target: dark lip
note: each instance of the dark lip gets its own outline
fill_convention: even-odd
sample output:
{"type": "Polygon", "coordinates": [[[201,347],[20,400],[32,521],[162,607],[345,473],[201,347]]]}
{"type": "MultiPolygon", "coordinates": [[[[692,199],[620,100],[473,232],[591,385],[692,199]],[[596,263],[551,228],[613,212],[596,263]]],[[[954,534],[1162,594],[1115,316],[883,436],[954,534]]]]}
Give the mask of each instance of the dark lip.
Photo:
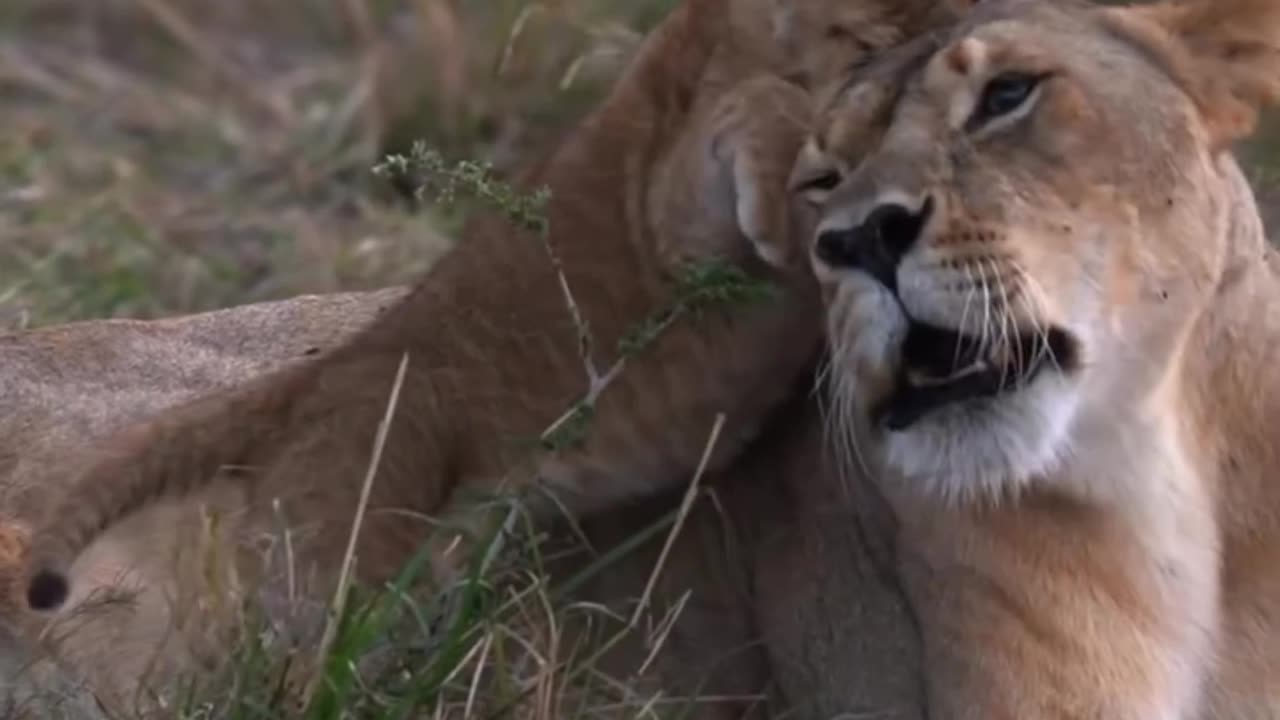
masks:
{"type": "Polygon", "coordinates": [[[908,378],[913,372],[929,377],[943,378],[975,365],[981,358],[982,348],[978,339],[952,330],[912,320],[902,347],[902,364],[899,370],[894,392],[875,412],[877,421],[890,431],[901,431],[907,429],[935,410],[948,406],[1013,392],[1030,384],[1051,364],[1062,373],[1075,370],[1078,354],[1075,340],[1069,333],[1053,327],[1043,334],[1018,334],[1014,348],[1014,359],[1003,366],[987,366],[948,380],[925,386],[909,383],[908,378]]]}

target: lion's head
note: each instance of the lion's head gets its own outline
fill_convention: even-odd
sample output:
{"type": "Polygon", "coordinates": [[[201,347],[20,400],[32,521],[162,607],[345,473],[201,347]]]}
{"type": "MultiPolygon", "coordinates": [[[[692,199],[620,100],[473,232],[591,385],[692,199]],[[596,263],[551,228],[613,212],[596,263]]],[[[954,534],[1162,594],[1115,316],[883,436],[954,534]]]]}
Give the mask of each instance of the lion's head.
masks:
{"type": "Polygon", "coordinates": [[[1178,357],[1190,351],[1185,339],[1242,249],[1231,240],[1256,233],[1257,213],[1226,146],[1252,129],[1257,105],[1280,92],[1280,4],[1265,0],[1175,0],[1130,8],[1108,8],[1067,0],[995,0],[982,3],[952,31],[905,46],[860,78],[826,93],[817,130],[799,158],[792,185],[822,208],[811,254],[827,295],[834,389],[842,416],[870,422],[888,467],[947,500],[991,496],[1040,480],[1100,434],[1116,431],[1116,415],[1157,412],[1161,393],[1173,392],[1178,357]]]}
{"type": "Polygon", "coordinates": [[[835,78],[847,75],[850,70],[863,66],[885,50],[899,46],[916,33],[951,23],[977,0],[898,0],[894,2],[824,2],[785,0],[741,0],[739,7],[748,6],[756,16],[765,16],[757,5],[767,3],[773,42],[781,57],[775,64],[779,71],[811,87],[820,87],[835,78]]]}

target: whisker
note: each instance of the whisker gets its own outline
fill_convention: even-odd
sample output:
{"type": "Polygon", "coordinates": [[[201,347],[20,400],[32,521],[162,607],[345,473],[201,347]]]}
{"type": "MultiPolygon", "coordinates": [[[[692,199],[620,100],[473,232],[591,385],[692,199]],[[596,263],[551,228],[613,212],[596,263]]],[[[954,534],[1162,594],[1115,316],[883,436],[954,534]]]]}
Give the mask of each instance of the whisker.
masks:
{"type": "Polygon", "coordinates": [[[1006,275],[997,273],[997,279],[1004,317],[1010,332],[1006,333],[1006,341],[1013,352],[1016,383],[1024,377],[1029,365],[1022,352],[1021,333],[1017,317],[1013,310],[1011,302],[1013,296],[1006,275]]]}
{"type": "MultiPolygon", "coordinates": [[[[1029,305],[1027,311],[1032,320],[1033,326],[1037,328],[1043,351],[1058,372],[1062,373],[1062,368],[1053,350],[1049,340],[1049,329],[1042,318],[1047,318],[1045,294],[1044,288],[1035,277],[1016,261],[1012,261],[1016,270],[1024,284],[1023,303],[1029,305]]],[[[1038,353],[1037,360],[1041,357],[1038,353]]]]}
{"type": "MultiPolygon", "coordinates": [[[[847,368],[848,372],[835,372],[838,403],[836,408],[839,421],[838,428],[840,436],[842,462],[839,468],[843,485],[848,493],[848,484],[854,464],[867,478],[872,474],[862,447],[860,437],[866,416],[864,404],[859,402],[859,390],[866,390],[858,385],[858,374],[862,369],[857,367],[847,368]]],[[[856,333],[848,331],[858,328],[845,328],[846,332],[841,333],[841,357],[859,359],[856,352],[860,349],[856,346],[850,347],[850,343],[856,343],[856,333]]],[[[852,317],[844,322],[853,322],[852,317]]]]}
{"type": "Polygon", "coordinates": [[[830,378],[833,371],[833,363],[830,356],[832,351],[830,349],[827,356],[821,361],[815,374],[814,385],[814,390],[819,391],[827,382],[830,378]]]}
{"type": "MultiPolygon", "coordinates": [[[[967,319],[970,308],[971,302],[975,293],[974,288],[974,284],[971,271],[967,263],[961,266],[964,271],[966,279],[965,292],[965,299],[959,324],[958,334],[962,337],[966,335],[966,331],[967,319]]],[[[957,342],[953,356],[953,360],[952,364],[953,368],[958,364],[960,356],[960,344],[957,342]]]]}
{"type": "Polygon", "coordinates": [[[985,356],[989,354],[991,331],[991,305],[990,288],[985,267],[980,261],[974,266],[979,274],[983,305],[983,318],[978,346],[980,355],[985,356]]]}
{"type": "Polygon", "coordinates": [[[871,472],[863,453],[859,437],[860,420],[862,416],[859,409],[855,394],[857,390],[855,382],[850,379],[846,379],[843,384],[844,388],[842,394],[844,398],[842,418],[842,428],[845,439],[846,453],[846,462],[842,468],[842,485],[847,486],[848,478],[849,460],[856,462],[858,468],[865,477],[870,477],[871,472]]]}
{"type": "Polygon", "coordinates": [[[826,397],[830,399],[830,411],[824,420],[824,443],[831,449],[846,501],[852,497],[849,485],[850,468],[855,460],[865,467],[849,426],[856,409],[854,399],[856,380],[848,373],[838,372],[835,366],[840,359],[848,357],[849,333],[843,331],[847,329],[833,323],[828,333],[831,337],[831,356],[828,362],[827,389],[826,397]]]}
{"type": "MultiPolygon", "coordinates": [[[[993,308],[993,313],[998,311],[998,319],[1000,323],[999,355],[1007,353],[1012,349],[1009,338],[1009,314],[1005,303],[1001,300],[1000,308],[993,308]]],[[[999,273],[999,268],[995,265],[995,261],[984,259],[984,264],[990,262],[992,270],[992,282],[997,290],[1002,290],[1002,283],[999,273]]],[[[1000,379],[997,387],[1003,392],[1008,377],[1009,363],[1002,361],[1000,379]]]]}

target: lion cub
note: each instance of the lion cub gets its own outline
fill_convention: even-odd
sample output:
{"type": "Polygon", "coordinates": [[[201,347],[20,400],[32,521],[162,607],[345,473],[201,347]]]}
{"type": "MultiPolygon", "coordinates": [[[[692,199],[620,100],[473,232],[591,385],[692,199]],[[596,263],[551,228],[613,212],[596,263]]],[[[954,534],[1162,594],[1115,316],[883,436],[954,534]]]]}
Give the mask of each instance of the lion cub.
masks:
{"type": "MultiPolygon", "coordinates": [[[[295,533],[296,559],[337,572],[399,364],[408,364],[372,483],[366,522],[357,547],[359,576],[374,581],[391,577],[430,533],[423,514],[454,520],[472,492],[537,481],[555,496],[555,503],[534,503],[534,511],[587,513],[686,479],[701,459],[719,413],[727,419],[710,451],[710,468],[720,467],[752,438],[765,414],[789,394],[817,355],[821,336],[816,289],[798,242],[809,233],[811,218],[803,205],[788,207],[787,178],[807,126],[808,97],[799,87],[751,68],[723,67],[734,55],[723,19],[724,0],[694,0],[679,7],[650,38],[613,93],[524,185],[550,187],[546,244],[494,217],[477,219],[416,290],[349,342],[303,365],[271,374],[237,392],[202,398],[113,437],[34,534],[29,605],[43,611],[61,606],[67,594],[66,571],[79,552],[106,528],[161,496],[192,493],[220,477],[245,487],[252,516],[266,524],[276,498],[295,533]],[[774,291],[767,300],[681,312],[673,303],[672,281],[694,261],[719,260],[774,291]],[[530,453],[529,444],[584,398],[591,404],[572,443],[530,453]],[[631,333],[667,326],[638,351],[623,350],[631,333]],[[589,331],[590,344],[579,334],[556,264],[589,331]]],[[[436,556],[448,555],[446,538],[436,556]]]]}
{"type": "Polygon", "coordinates": [[[1280,282],[1250,188],[1228,148],[1251,131],[1259,108],[1280,98],[1280,4],[1269,0],[1168,0],[1122,8],[1031,0],[986,0],[954,29],[834,97],[838,111],[801,156],[796,182],[823,209],[811,250],[826,297],[836,415],[898,515],[900,574],[920,622],[930,716],[955,720],[1082,718],[1183,720],[1280,717],[1280,584],[1272,567],[1280,538],[1275,429],[1280,403],[1273,357],[1280,335],[1280,282]]]}

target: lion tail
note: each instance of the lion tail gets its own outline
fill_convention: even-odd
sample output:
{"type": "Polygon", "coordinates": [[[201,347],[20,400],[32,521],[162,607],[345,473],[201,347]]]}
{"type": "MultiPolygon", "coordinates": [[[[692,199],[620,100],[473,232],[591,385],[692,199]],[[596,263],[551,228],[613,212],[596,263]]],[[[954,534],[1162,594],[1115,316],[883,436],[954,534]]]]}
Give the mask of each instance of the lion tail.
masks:
{"type": "Polygon", "coordinates": [[[160,499],[188,495],[212,484],[221,468],[239,464],[288,428],[290,415],[314,374],[315,362],[275,371],[233,392],[206,396],[133,426],[110,439],[101,456],[81,473],[32,535],[26,600],[34,611],[54,611],[63,605],[69,594],[69,568],[80,553],[111,526],[160,499]]]}

